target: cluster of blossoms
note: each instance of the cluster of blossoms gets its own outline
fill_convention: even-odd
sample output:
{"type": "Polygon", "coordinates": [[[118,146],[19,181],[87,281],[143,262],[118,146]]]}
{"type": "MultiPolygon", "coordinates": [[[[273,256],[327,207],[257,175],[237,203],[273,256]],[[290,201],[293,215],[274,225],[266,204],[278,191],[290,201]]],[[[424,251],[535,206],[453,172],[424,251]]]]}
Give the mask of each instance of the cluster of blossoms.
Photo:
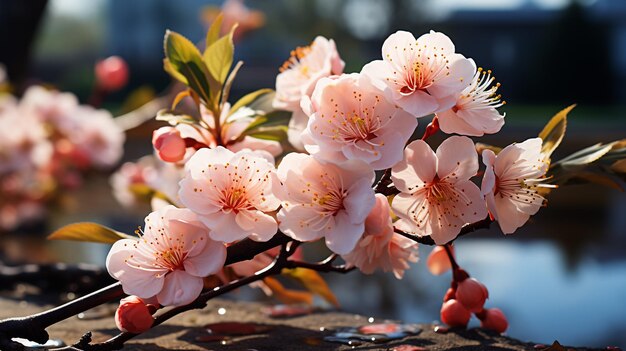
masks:
{"type": "MultiPolygon", "coordinates": [[[[398,31],[384,41],[381,59],[365,65],[359,73],[343,73],[344,67],[334,41],[318,36],[310,46],[295,49],[278,74],[272,107],[292,113],[286,134],[292,147],[298,151],[283,155],[282,143],[250,133],[264,113],[249,106],[224,102],[218,107],[198,102],[199,115],[190,122],[178,120],[155,131],[152,142],[158,159],[177,168],[181,177],[177,193],[170,196],[170,202],[182,208],[166,206],[148,216],[140,240],[125,239],[115,244],[106,262],[110,273],[122,282],[125,291],[142,299],[155,299],[159,305],[180,305],[192,302],[202,291],[201,277],[221,273],[227,246],[244,239],[264,242],[280,232],[298,242],[324,241],[330,251],[343,258],[347,267],[356,267],[367,275],[379,269],[401,278],[411,262],[417,262],[417,238],[429,237],[438,245],[446,245],[456,238],[464,225],[487,219],[496,220],[505,234],[512,233],[537,212],[545,200],[538,191],[548,167],[549,158],[541,153],[542,139],[536,138],[506,147],[497,154],[487,149],[481,154],[485,169],[481,188],[472,180],[479,172],[479,154],[471,137],[499,132],[505,117],[496,110],[503,105],[491,72],[477,68],[473,60],[457,53],[449,37],[434,31],[416,38],[409,32],[398,31]],[[434,116],[423,139],[410,142],[421,118],[434,116]],[[424,139],[439,130],[451,135],[434,150],[424,139]],[[385,171],[381,182],[375,186],[376,171],[385,171]]],[[[487,291],[482,284],[459,272],[442,310],[442,320],[451,325],[466,325],[472,311],[489,327],[502,333],[507,323],[500,311],[483,309],[487,291]]],[[[141,175],[138,169],[132,169],[126,179],[141,175]]]]}
{"type": "Polygon", "coordinates": [[[73,188],[81,184],[81,174],[91,169],[107,169],[116,164],[122,156],[124,139],[124,133],[114,122],[111,114],[104,110],[98,110],[86,105],[80,105],[74,94],[52,91],[40,86],[31,86],[19,101],[13,96],[8,94],[0,95],[0,187],[2,194],[0,201],[0,230],[11,230],[29,220],[41,218],[45,213],[46,203],[61,189],[73,188]]]}

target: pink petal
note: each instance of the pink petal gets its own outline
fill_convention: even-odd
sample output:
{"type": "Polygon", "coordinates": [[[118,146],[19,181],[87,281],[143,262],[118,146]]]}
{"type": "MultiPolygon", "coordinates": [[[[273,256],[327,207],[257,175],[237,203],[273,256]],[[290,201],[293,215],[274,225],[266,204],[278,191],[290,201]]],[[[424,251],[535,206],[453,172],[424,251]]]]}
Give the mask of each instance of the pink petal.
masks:
{"type": "Polygon", "coordinates": [[[277,218],[280,222],[279,227],[282,232],[294,239],[305,242],[319,240],[324,234],[324,232],[316,229],[307,224],[309,220],[313,219],[318,215],[315,210],[305,205],[297,204],[292,204],[283,207],[277,214],[277,218]]]}
{"type": "Polygon", "coordinates": [[[242,210],[236,215],[235,219],[237,223],[242,229],[251,233],[250,235],[253,240],[260,241],[266,241],[272,238],[276,233],[278,229],[278,226],[274,218],[258,210],[242,210]]]}
{"type": "Polygon", "coordinates": [[[392,169],[392,179],[395,186],[401,191],[407,193],[412,193],[416,191],[418,187],[430,182],[434,179],[437,171],[437,157],[428,144],[421,140],[417,140],[410,143],[406,148],[404,152],[404,160],[395,165],[392,169]]]}
{"type": "Polygon", "coordinates": [[[202,179],[197,181],[188,175],[180,181],[178,195],[182,203],[187,207],[198,214],[205,215],[214,213],[221,210],[221,206],[206,196],[208,194],[213,190],[206,180],[202,179]]]}
{"type": "Polygon", "coordinates": [[[201,226],[199,221],[196,225],[175,219],[169,219],[167,230],[169,232],[169,236],[173,238],[179,238],[183,244],[182,252],[188,252],[189,255],[194,255],[198,252],[202,251],[208,238],[208,228],[201,226]]]}
{"type": "Polygon", "coordinates": [[[348,194],[344,201],[345,210],[349,217],[352,223],[361,223],[365,221],[365,219],[375,204],[375,194],[372,188],[370,187],[371,183],[368,179],[362,179],[348,187],[348,194]]]}
{"type": "Polygon", "coordinates": [[[454,110],[450,109],[445,111],[437,113],[440,128],[444,133],[451,134],[457,134],[471,136],[481,136],[485,133],[478,129],[471,124],[465,119],[460,116],[460,111],[455,112],[454,110]]]}
{"type": "Polygon", "coordinates": [[[356,224],[352,223],[346,212],[341,211],[334,217],[335,225],[334,229],[326,234],[326,244],[329,249],[334,252],[341,255],[346,254],[353,250],[357,243],[364,233],[364,224],[363,222],[356,224]]]}
{"type": "Polygon", "coordinates": [[[233,211],[227,212],[223,212],[221,211],[216,213],[201,217],[201,221],[207,226],[211,228],[210,237],[214,240],[229,243],[243,239],[250,234],[250,232],[240,227],[236,221],[236,215],[233,211]]]}
{"type": "Polygon", "coordinates": [[[195,300],[201,293],[203,286],[203,279],[199,277],[193,276],[184,271],[176,270],[166,275],[162,291],[156,295],[160,304],[167,306],[179,306],[188,304],[195,300]]]}
{"type": "Polygon", "coordinates": [[[436,32],[431,30],[430,32],[422,35],[416,40],[422,45],[427,45],[428,47],[435,48],[443,54],[450,54],[455,52],[455,47],[453,43],[450,38],[446,35],[440,32],[436,32]]]}
{"type": "Polygon", "coordinates": [[[504,234],[512,234],[518,228],[525,224],[530,217],[530,215],[523,212],[519,211],[514,202],[507,197],[504,197],[499,195],[495,195],[495,207],[497,214],[498,223],[501,229],[504,234]]]}
{"type": "Polygon", "coordinates": [[[202,251],[193,256],[189,256],[185,259],[184,264],[185,271],[191,275],[199,277],[205,277],[219,271],[224,265],[226,257],[226,248],[223,243],[210,240],[204,246],[202,251]]]}
{"type": "MultiPolygon", "coordinates": [[[[165,274],[165,271],[144,270],[129,266],[126,261],[132,255],[141,256],[141,251],[134,248],[138,241],[130,239],[123,239],[115,242],[108,254],[106,260],[106,265],[107,269],[111,275],[113,277],[121,282],[125,293],[138,296],[143,298],[147,298],[155,295],[162,289],[164,279],[157,277],[157,274],[165,274]]],[[[149,262],[149,256],[145,260],[149,262]]]]}
{"type": "Polygon", "coordinates": [[[451,136],[442,142],[438,148],[436,153],[439,161],[437,173],[440,179],[448,178],[449,183],[454,183],[457,181],[467,180],[477,174],[478,166],[477,153],[474,144],[470,138],[458,136],[451,136]]]}

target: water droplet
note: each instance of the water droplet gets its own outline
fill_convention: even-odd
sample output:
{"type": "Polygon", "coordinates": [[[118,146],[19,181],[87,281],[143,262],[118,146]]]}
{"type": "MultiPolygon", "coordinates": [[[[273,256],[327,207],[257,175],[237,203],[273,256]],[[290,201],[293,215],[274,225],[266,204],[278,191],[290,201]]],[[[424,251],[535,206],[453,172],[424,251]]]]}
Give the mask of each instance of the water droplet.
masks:
{"type": "Polygon", "coordinates": [[[374,321],[374,317],[369,317],[368,320],[369,323],[373,323],[374,321]]]}
{"type": "Polygon", "coordinates": [[[69,300],[74,300],[76,298],[76,294],[72,292],[68,292],[66,295],[66,298],[69,300]]]}
{"type": "Polygon", "coordinates": [[[219,315],[223,315],[226,314],[226,309],[222,307],[220,307],[217,312],[219,315]]]}
{"type": "Polygon", "coordinates": [[[397,339],[403,338],[409,335],[417,335],[422,329],[416,324],[406,324],[384,323],[382,324],[374,324],[357,327],[351,327],[341,328],[334,330],[333,334],[324,337],[325,341],[335,342],[350,345],[355,342],[367,341],[368,342],[381,343],[397,339]]]}
{"type": "Polygon", "coordinates": [[[326,328],[325,327],[321,327],[320,326],[319,331],[322,332],[326,331],[326,328]]]}

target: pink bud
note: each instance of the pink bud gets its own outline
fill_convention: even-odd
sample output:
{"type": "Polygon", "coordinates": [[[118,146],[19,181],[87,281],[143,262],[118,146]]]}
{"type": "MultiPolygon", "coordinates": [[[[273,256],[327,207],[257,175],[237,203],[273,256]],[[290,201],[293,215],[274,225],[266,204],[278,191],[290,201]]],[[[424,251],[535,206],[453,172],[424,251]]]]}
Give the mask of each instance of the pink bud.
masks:
{"type": "Polygon", "coordinates": [[[431,252],[427,260],[427,266],[432,275],[440,275],[451,269],[451,264],[447,254],[443,246],[436,246],[431,252]]]}
{"type": "Polygon", "coordinates": [[[458,283],[457,288],[456,297],[460,303],[462,303],[469,311],[474,312],[480,312],[483,308],[485,301],[488,297],[488,291],[486,287],[481,283],[477,280],[473,278],[468,278],[458,283]]]}
{"type": "Polygon", "coordinates": [[[507,330],[508,326],[508,322],[504,314],[500,309],[497,308],[485,309],[482,313],[476,315],[481,321],[481,327],[487,329],[495,331],[499,333],[503,333],[507,330]]]}
{"type": "Polygon", "coordinates": [[[128,83],[129,71],[127,63],[119,56],[112,56],[108,58],[97,62],[95,66],[95,74],[97,83],[100,88],[107,91],[115,91],[121,89],[128,83]]]}
{"type": "Polygon", "coordinates": [[[176,162],[180,161],[184,158],[186,150],[186,144],[180,133],[176,128],[170,127],[162,127],[153,132],[152,142],[159,158],[166,162],[176,162]]]}
{"type": "Polygon", "coordinates": [[[447,290],[445,295],[444,296],[443,301],[445,302],[449,300],[454,299],[456,294],[456,290],[452,287],[447,290]]]}
{"type": "Polygon", "coordinates": [[[151,328],[154,320],[146,303],[137,296],[128,296],[120,301],[120,305],[115,314],[115,321],[118,329],[124,332],[137,333],[141,333],[151,328]]]}
{"type": "Polygon", "coordinates": [[[455,299],[451,299],[443,303],[440,313],[440,317],[443,322],[448,325],[452,327],[465,327],[469,321],[471,314],[460,302],[455,299]]]}

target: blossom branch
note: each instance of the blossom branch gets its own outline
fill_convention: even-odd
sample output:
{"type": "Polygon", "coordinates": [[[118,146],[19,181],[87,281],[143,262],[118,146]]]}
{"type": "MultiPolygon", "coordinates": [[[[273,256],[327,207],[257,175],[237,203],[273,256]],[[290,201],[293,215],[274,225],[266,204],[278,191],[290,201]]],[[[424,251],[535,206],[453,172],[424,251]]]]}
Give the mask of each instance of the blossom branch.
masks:
{"type": "Polygon", "coordinates": [[[342,265],[336,266],[332,264],[339,256],[335,254],[331,254],[328,258],[316,263],[312,263],[299,261],[286,261],[286,268],[304,268],[313,270],[319,272],[331,272],[346,273],[352,271],[357,267],[352,266],[342,265]]]}
{"type": "MultiPolygon", "coordinates": [[[[203,293],[191,303],[183,306],[175,307],[157,316],[154,320],[153,327],[163,323],[181,313],[191,310],[204,308],[209,300],[231,291],[240,287],[245,286],[270,276],[280,274],[283,268],[289,267],[289,263],[288,259],[295,251],[299,243],[294,241],[282,243],[281,251],[273,262],[268,266],[262,270],[257,272],[253,275],[233,281],[223,286],[217,287],[209,291],[203,293]]],[[[90,334],[85,334],[77,344],[59,350],[77,350],[102,351],[117,350],[122,348],[124,343],[139,334],[123,332],[101,343],[90,344],[91,339],[90,334]]]]}
{"type": "Polygon", "coordinates": [[[387,168],[380,179],[373,188],[375,192],[388,196],[394,195],[399,193],[399,190],[392,184],[391,173],[391,168],[387,168]]]}
{"type": "MultiPolygon", "coordinates": [[[[493,221],[490,217],[488,217],[482,220],[464,225],[457,236],[457,238],[464,235],[474,232],[481,229],[486,229],[490,226],[493,221]]],[[[431,246],[436,244],[433,239],[429,236],[419,236],[408,233],[401,230],[397,228],[394,228],[394,232],[412,240],[418,243],[431,246]]],[[[455,239],[448,243],[448,244],[452,243],[455,239]]]]}

